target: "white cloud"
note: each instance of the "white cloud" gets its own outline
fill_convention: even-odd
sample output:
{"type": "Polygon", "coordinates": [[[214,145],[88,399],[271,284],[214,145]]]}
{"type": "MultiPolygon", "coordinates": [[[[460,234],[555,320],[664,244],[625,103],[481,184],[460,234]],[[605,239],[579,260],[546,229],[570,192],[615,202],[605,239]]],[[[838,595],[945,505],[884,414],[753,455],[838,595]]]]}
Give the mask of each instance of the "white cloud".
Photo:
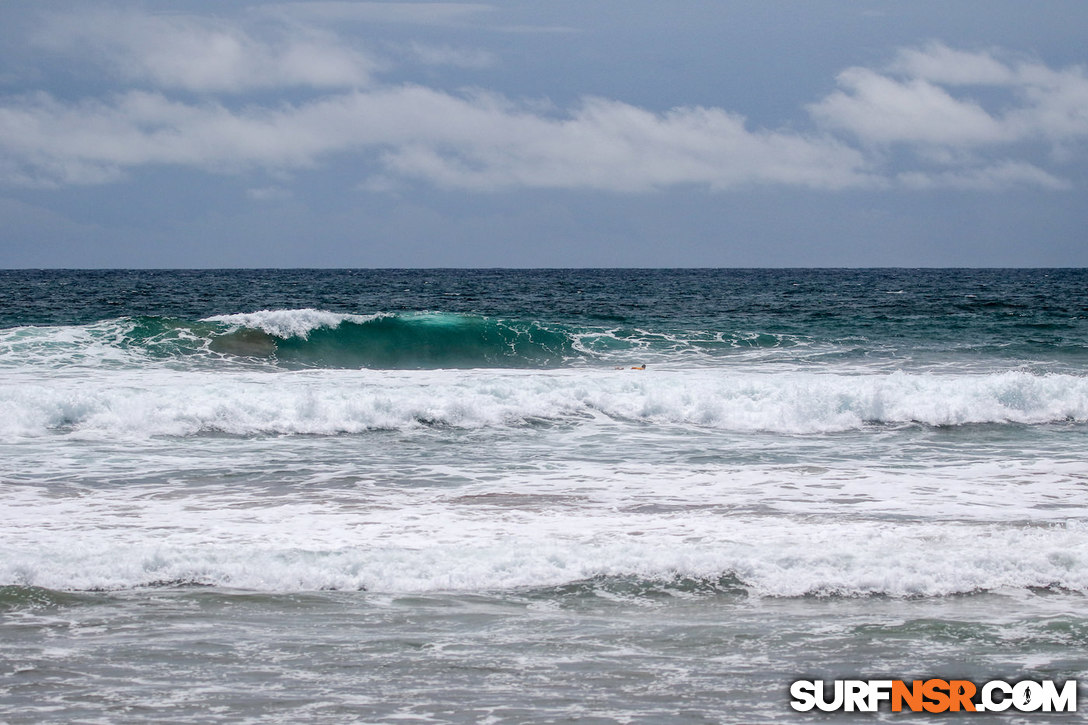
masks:
{"type": "Polygon", "coordinates": [[[889,69],[899,75],[945,85],[1009,85],[1015,82],[1016,75],[1012,68],[995,58],[993,52],[975,52],[953,49],[939,43],[931,43],[923,48],[901,48],[889,69]]]}
{"type": "Polygon", "coordinates": [[[846,69],[838,77],[839,90],[808,108],[814,119],[828,127],[847,132],[865,142],[877,144],[938,145],[968,148],[988,145],[1039,142],[1063,143],[1077,142],[1088,136],[1088,79],[1082,66],[1055,70],[1037,62],[1001,60],[993,51],[967,52],[932,43],[924,48],[900,50],[895,62],[883,73],[860,67],[846,69]],[[980,87],[1000,91],[988,110],[981,101],[963,95],[964,88],[980,87]]]}
{"type": "Polygon", "coordinates": [[[1008,122],[1018,128],[1023,135],[1040,135],[1058,144],[1088,139],[1088,77],[1081,66],[1054,72],[1044,66],[1035,65],[1022,67],[1021,72],[1024,82],[1021,91],[1028,104],[1009,113],[1008,122]]]}
{"type": "Polygon", "coordinates": [[[847,131],[865,141],[873,143],[903,143],[973,145],[1014,140],[1013,132],[976,103],[955,98],[946,90],[925,80],[918,79],[898,80],[864,68],[851,68],[837,76],[840,89],[808,109],[817,121],[830,127],[847,131]]]}
{"type": "Polygon", "coordinates": [[[19,177],[8,176],[8,183],[86,183],[95,181],[89,169],[106,177],[147,164],[176,164],[216,171],[237,171],[255,167],[278,169],[310,166],[333,154],[372,152],[378,155],[381,173],[458,188],[585,188],[618,191],[640,191],[680,184],[700,184],[719,189],[753,183],[793,184],[818,188],[840,188],[871,183],[862,153],[827,138],[747,129],[743,119],[719,109],[679,108],[662,115],[615,101],[591,99],[564,117],[546,117],[494,95],[457,96],[417,86],[341,94],[294,106],[233,110],[217,103],[190,104],[171,100],[160,94],[131,91],[107,102],[65,104],[45,94],[10,101],[0,109],[0,148],[24,170],[19,177]]]}
{"type": "MultiPolygon", "coordinates": [[[[70,102],[42,93],[0,99],[0,182],[19,186],[109,183],[144,165],[178,165],[224,174],[261,169],[274,175],[347,155],[359,157],[361,189],[395,189],[412,180],[467,190],[554,188],[641,192],[685,184],[719,190],[760,183],[826,189],[887,187],[999,189],[1012,186],[1065,187],[1068,183],[1030,157],[1041,143],[1071,158],[1088,135],[1088,80],[1082,67],[1054,70],[1036,61],[1002,59],[997,51],[965,52],[938,44],[900,51],[887,69],[848,68],[838,76],[839,89],[808,107],[815,131],[751,129],[744,118],[723,108],[680,107],[661,113],[614,100],[590,98],[563,112],[542,101],[515,102],[485,91],[455,94],[416,85],[374,86],[370,78],[373,60],[298,19],[306,15],[326,18],[423,17],[432,11],[452,18],[482,12],[488,6],[321,2],[275,6],[276,12],[298,18],[250,27],[218,19],[95,10],[79,19],[55,19],[37,42],[77,55],[88,45],[125,78],[157,85],[159,90],[128,90],[106,98],[70,102]],[[300,102],[239,106],[233,92],[285,86],[320,88],[325,95],[300,102]],[[983,86],[994,109],[964,92],[983,86]],[[169,95],[178,89],[202,92],[200,102],[169,95]]],[[[494,61],[487,53],[445,46],[406,46],[423,62],[481,65],[494,61]]],[[[273,197],[283,189],[256,183],[249,194],[256,199],[273,197]]]]}
{"type": "Polygon", "coordinates": [[[1038,147],[1049,148],[1051,160],[1070,160],[1088,136],[1088,79],[1082,66],[1055,70],[1039,62],[1020,58],[1009,60],[996,50],[968,52],[933,43],[922,48],[900,49],[893,63],[881,72],[856,66],[838,74],[839,89],[808,108],[811,116],[824,127],[854,137],[875,154],[888,147],[902,148],[912,155],[918,168],[894,174],[895,181],[909,188],[956,188],[990,190],[1020,185],[1055,189],[1068,188],[1068,182],[1024,159],[1007,158],[1001,162],[986,157],[995,153],[1039,156],[1038,147]],[[970,95],[981,92],[985,102],[970,95]]]}
{"type": "Polygon", "coordinates": [[[111,70],[126,80],[151,83],[159,87],[211,92],[239,92],[253,89],[290,86],[307,86],[326,88],[365,86],[376,63],[360,51],[343,45],[334,35],[309,28],[275,29],[262,38],[230,21],[203,17],[122,12],[99,9],[78,15],[53,17],[34,39],[38,46],[78,57],[104,60],[111,70]]]}
{"type": "Polygon", "coordinates": [[[1037,186],[1042,188],[1059,190],[1071,188],[1069,183],[1033,165],[1023,162],[1007,161],[986,166],[949,171],[925,172],[906,172],[899,174],[898,181],[905,187],[924,190],[946,188],[972,190],[994,191],[1023,186],[1037,186]]]}
{"type": "Polygon", "coordinates": [[[437,143],[421,143],[414,137],[384,154],[386,166],[399,175],[424,179],[448,187],[487,189],[514,187],[561,188],[589,188],[616,191],[641,191],[683,184],[701,184],[718,190],[753,183],[772,183],[835,189],[868,183],[864,160],[858,152],[828,139],[746,129],[744,119],[717,109],[689,107],[658,114],[626,104],[602,99],[588,99],[566,118],[548,119],[491,105],[473,111],[485,111],[465,126],[470,134],[442,134],[437,143]]]}

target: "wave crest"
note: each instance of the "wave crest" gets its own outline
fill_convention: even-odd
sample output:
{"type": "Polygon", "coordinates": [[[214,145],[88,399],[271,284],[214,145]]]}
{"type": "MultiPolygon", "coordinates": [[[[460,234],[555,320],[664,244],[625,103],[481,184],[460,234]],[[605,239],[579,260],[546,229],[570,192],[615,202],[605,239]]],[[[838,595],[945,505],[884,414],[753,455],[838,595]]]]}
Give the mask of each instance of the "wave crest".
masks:
{"type": "Polygon", "coordinates": [[[244,328],[261,331],[269,335],[282,339],[294,337],[306,339],[312,331],[323,328],[335,329],[345,322],[362,324],[387,315],[359,315],[339,313],[306,308],[289,310],[263,310],[250,313],[242,313],[218,315],[205,318],[200,321],[218,323],[228,326],[233,329],[244,328]]]}

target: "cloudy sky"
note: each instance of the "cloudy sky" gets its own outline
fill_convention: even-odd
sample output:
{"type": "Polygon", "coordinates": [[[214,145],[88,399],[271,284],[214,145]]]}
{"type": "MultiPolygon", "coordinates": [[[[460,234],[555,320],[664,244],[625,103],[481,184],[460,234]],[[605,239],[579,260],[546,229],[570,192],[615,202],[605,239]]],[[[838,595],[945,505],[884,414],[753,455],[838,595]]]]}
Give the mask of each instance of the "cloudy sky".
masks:
{"type": "Polygon", "coordinates": [[[236,0],[110,1],[0,3],[0,267],[1088,266],[1088,3],[1083,0],[504,0],[500,2],[259,2],[236,0]]]}

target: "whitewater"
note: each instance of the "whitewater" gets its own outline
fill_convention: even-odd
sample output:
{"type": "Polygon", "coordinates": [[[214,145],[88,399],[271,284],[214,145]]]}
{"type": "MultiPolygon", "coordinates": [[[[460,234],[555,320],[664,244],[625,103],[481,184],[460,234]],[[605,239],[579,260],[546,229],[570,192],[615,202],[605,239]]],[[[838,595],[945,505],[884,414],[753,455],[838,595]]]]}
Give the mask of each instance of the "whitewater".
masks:
{"type": "Polygon", "coordinates": [[[176,720],[520,722],[586,718],[607,722],[796,721],[783,692],[800,675],[1065,679],[1085,676],[1088,622],[1088,275],[1078,270],[299,271],[4,272],[0,335],[0,719],[13,722],[167,719],[176,720]],[[166,682],[188,683],[168,697],[166,682]]]}

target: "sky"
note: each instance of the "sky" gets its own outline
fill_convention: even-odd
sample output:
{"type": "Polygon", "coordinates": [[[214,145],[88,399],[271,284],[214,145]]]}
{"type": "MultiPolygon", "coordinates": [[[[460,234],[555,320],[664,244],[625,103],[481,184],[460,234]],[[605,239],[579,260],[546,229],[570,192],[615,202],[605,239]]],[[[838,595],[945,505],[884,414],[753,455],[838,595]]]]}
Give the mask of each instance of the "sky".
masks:
{"type": "Polygon", "coordinates": [[[152,0],[117,2],[39,0],[33,3],[0,2],[0,268],[457,267],[1088,267],[1088,8],[1084,0],[511,0],[500,2],[259,2],[235,0],[152,0]]]}

